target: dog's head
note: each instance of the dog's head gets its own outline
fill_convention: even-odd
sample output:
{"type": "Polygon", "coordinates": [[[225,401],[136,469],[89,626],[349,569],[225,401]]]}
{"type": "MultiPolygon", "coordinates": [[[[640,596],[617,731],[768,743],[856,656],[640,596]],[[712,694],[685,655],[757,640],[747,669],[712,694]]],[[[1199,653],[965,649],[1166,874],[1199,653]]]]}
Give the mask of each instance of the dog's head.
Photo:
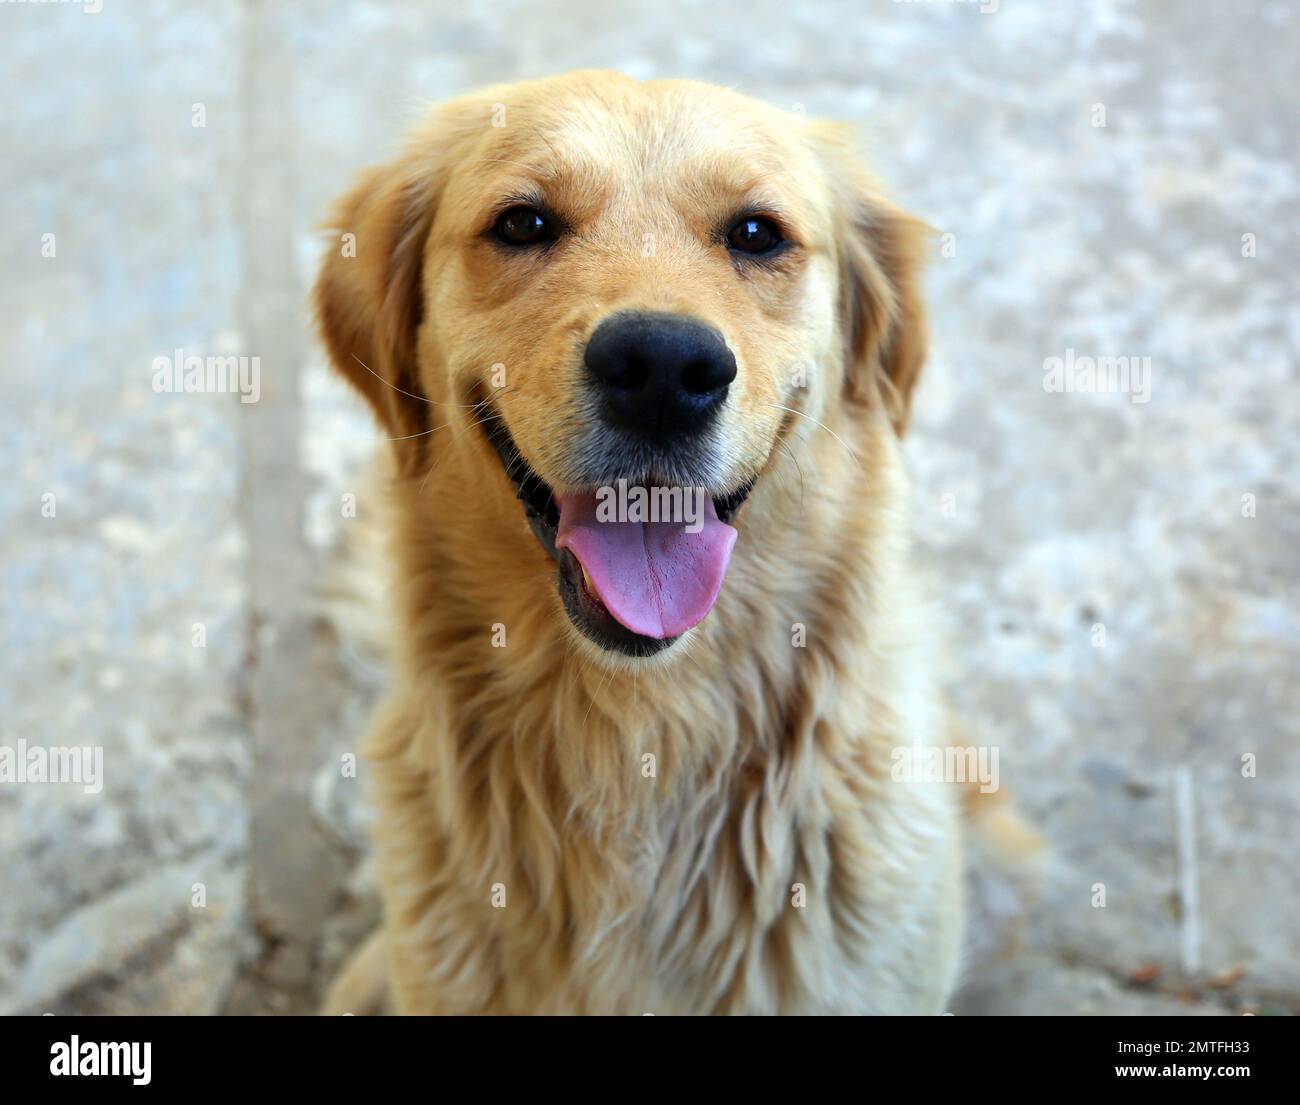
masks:
{"type": "Polygon", "coordinates": [[[926,228],[884,201],[841,127],[810,122],[723,89],[685,81],[639,83],[614,73],[580,73],[485,91],[435,108],[396,160],[368,172],[341,202],[332,223],[342,237],[325,261],[315,292],[322,330],[334,362],[372,404],[389,435],[401,470],[419,479],[444,449],[463,450],[496,470],[490,494],[518,498],[539,544],[558,564],[558,590],[572,624],[601,647],[633,656],[654,654],[703,619],[719,595],[747,496],[759,493],[786,430],[798,416],[827,425],[883,411],[901,432],[926,343],[916,276],[926,228]]]}

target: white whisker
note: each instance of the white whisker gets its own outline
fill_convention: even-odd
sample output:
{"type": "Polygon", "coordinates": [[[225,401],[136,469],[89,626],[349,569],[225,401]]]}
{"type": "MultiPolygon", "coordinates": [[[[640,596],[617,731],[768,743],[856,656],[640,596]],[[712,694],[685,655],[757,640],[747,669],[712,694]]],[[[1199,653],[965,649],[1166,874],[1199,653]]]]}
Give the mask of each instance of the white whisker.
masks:
{"type": "Polygon", "coordinates": [[[767,404],[777,409],[780,409],[804,418],[826,431],[842,446],[858,466],[862,470],[861,461],[850,445],[823,423],[796,409],[778,404],[767,404]]]}
{"type": "Polygon", "coordinates": [[[433,405],[466,409],[472,409],[481,404],[464,404],[436,401],[429,399],[425,396],[409,392],[397,386],[377,373],[362,361],[353,352],[352,357],[363,368],[382,383],[396,391],[411,398],[433,405]]]}

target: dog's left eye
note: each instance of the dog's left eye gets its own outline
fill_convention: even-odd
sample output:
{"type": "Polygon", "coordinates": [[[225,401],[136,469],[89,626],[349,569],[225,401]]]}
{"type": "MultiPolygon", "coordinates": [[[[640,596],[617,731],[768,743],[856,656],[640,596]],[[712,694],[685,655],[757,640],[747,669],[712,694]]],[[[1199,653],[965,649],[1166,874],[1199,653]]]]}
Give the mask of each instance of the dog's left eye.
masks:
{"type": "Polygon", "coordinates": [[[726,238],[729,248],[735,251],[750,254],[764,254],[770,252],[782,243],[783,239],[777,226],[769,219],[756,216],[746,216],[734,224],[727,234],[726,238]]]}
{"type": "Polygon", "coordinates": [[[514,246],[526,246],[539,244],[555,237],[553,228],[545,215],[533,208],[522,206],[505,211],[497,220],[493,228],[494,234],[504,243],[514,246]]]}

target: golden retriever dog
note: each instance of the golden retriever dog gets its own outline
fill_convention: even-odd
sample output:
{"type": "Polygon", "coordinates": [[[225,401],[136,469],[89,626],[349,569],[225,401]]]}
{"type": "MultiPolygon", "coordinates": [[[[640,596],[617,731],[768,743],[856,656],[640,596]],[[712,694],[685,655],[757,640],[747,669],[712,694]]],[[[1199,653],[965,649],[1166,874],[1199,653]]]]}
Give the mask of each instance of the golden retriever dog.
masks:
{"type": "Polygon", "coordinates": [[[909,576],[907,487],[899,447],[927,344],[918,272],[929,229],[888,202],[854,153],[851,134],[704,84],[585,72],[486,90],[433,108],[395,159],[363,174],[328,224],[354,248],[331,248],[314,293],[330,359],[372,406],[392,446],[383,494],[394,604],[393,680],[367,739],[384,925],[341,973],[325,1003],[329,1012],[608,1014],[941,1013],[956,983],[962,930],[961,790],[941,782],[896,778],[897,751],[947,742],[923,608],[909,576]]]}

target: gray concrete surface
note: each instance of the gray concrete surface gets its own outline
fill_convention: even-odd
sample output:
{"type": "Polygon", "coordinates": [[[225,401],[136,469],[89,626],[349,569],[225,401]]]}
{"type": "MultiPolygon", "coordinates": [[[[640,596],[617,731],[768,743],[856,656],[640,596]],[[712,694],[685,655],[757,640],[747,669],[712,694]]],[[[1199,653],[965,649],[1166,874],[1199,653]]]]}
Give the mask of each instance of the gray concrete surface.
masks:
{"type": "Polygon", "coordinates": [[[309,1008],[334,963],[375,913],[365,861],[363,782],[338,770],[360,735],[377,676],[315,617],[310,599],[342,526],[338,505],[375,437],[364,411],[326,372],[303,303],[320,245],[311,230],[354,171],[387,150],[420,103],[488,82],[591,65],[730,83],[780,105],[858,121],[895,196],[949,235],[928,278],[936,340],[907,448],[916,486],[918,547],[952,651],[947,686],[966,729],[1001,751],[1001,774],[1050,844],[1035,905],[981,884],[979,914],[1006,916],[1016,941],[976,945],[957,1012],[1295,1012],[1300,1006],[1298,593],[1300,416],[1295,58],[1300,55],[1300,11],[1288,3],[1028,3],[764,2],[673,3],[652,18],[624,3],[181,5],[107,0],[97,14],[76,5],[1,5],[0,370],[5,398],[0,439],[0,743],[101,747],[105,785],[0,783],[0,1012],[289,1011],[309,1008]],[[260,357],[262,398],[155,393],[153,362],[176,351],[260,357]],[[1044,361],[1073,355],[1150,357],[1151,396],[1045,392],[1044,361]],[[1185,962],[1174,771],[1191,780],[1199,961],[1185,962]]]}

